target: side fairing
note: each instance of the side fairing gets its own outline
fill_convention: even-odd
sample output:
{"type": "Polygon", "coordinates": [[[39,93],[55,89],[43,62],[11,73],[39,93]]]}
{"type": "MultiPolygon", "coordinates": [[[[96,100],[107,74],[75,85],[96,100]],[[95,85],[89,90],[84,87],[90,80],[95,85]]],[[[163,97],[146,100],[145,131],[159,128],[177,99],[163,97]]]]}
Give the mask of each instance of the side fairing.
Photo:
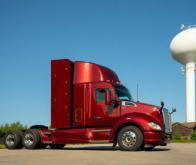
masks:
{"type": "Polygon", "coordinates": [[[73,86],[72,81],[72,76],[73,64],[70,60],[66,59],[62,59],[64,60],[52,60],[51,65],[51,127],[54,128],[70,128],[71,110],[72,104],[71,99],[72,101],[72,90],[73,86]]]}

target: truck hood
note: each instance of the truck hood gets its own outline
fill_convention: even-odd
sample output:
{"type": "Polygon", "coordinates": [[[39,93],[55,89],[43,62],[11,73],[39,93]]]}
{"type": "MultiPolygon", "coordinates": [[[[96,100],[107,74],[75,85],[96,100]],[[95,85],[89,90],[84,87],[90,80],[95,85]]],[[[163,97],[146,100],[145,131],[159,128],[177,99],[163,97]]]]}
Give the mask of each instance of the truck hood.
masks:
{"type": "Polygon", "coordinates": [[[149,107],[156,108],[160,109],[160,106],[155,105],[146,103],[139,102],[135,102],[136,104],[140,106],[144,106],[149,107]]]}
{"type": "Polygon", "coordinates": [[[159,114],[160,110],[160,106],[158,106],[150,104],[139,102],[123,101],[122,102],[122,107],[121,107],[123,111],[123,114],[134,113],[141,113],[149,116],[154,118],[157,122],[161,124],[163,122],[162,115],[160,116],[159,114]]]}
{"type": "Polygon", "coordinates": [[[121,101],[123,106],[130,106],[128,105],[133,106],[134,104],[135,107],[139,107],[143,109],[143,108],[147,109],[145,108],[150,109],[148,108],[152,109],[150,108],[155,109],[160,109],[161,107],[156,105],[145,103],[140,102],[136,102],[124,100],[121,101]]]}

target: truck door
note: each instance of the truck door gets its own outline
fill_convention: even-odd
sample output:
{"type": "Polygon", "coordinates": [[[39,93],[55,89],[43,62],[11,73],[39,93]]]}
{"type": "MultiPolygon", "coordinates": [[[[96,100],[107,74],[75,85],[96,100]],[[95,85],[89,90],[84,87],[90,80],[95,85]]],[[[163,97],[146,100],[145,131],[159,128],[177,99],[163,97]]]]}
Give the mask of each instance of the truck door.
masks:
{"type": "Polygon", "coordinates": [[[117,117],[119,117],[120,113],[120,109],[112,104],[108,105],[106,105],[105,101],[106,93],[107,89],[111,94],[111,101],[114,97],[114,91],[111,86],[106,87],[106,85],[100,84],[93,84],[91,90],[91,105],[90,109],[91,113],[90,121],[91,125],[96,126],[111,126],[117,117]]]}

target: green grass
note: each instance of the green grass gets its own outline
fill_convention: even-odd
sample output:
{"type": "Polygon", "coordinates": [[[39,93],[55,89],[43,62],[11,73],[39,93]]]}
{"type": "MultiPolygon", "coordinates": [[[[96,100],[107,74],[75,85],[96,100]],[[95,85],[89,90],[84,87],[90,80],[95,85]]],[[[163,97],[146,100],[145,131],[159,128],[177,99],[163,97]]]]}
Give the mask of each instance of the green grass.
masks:
{"type": "Polygon", "coordinates": [[[2,144],[0,144],[0,149],[4,149],[6,147],[2,144]]]}
{"type": "Polygon", "coordinates": [[[172,143],[196,143],[196,140],[172,140],[172,143]]]}

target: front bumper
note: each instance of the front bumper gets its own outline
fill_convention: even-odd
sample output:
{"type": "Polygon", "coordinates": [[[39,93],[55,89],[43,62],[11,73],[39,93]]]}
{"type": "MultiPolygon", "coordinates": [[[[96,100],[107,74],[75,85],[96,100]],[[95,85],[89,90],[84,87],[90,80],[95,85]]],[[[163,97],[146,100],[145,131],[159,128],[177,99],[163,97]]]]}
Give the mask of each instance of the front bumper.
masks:
{"type": "Polygon", "coordinates": [[[152,131],[147,131],[149,132],[144,132],[144,143],[146,144],[153,145],[155,146],[160,145],[164,146],[168,144],[166,143],[170,143],[171,139],[171,134],[167,134],[164,132],[160,132],[156,131],[158,132],[152,131]]]}

